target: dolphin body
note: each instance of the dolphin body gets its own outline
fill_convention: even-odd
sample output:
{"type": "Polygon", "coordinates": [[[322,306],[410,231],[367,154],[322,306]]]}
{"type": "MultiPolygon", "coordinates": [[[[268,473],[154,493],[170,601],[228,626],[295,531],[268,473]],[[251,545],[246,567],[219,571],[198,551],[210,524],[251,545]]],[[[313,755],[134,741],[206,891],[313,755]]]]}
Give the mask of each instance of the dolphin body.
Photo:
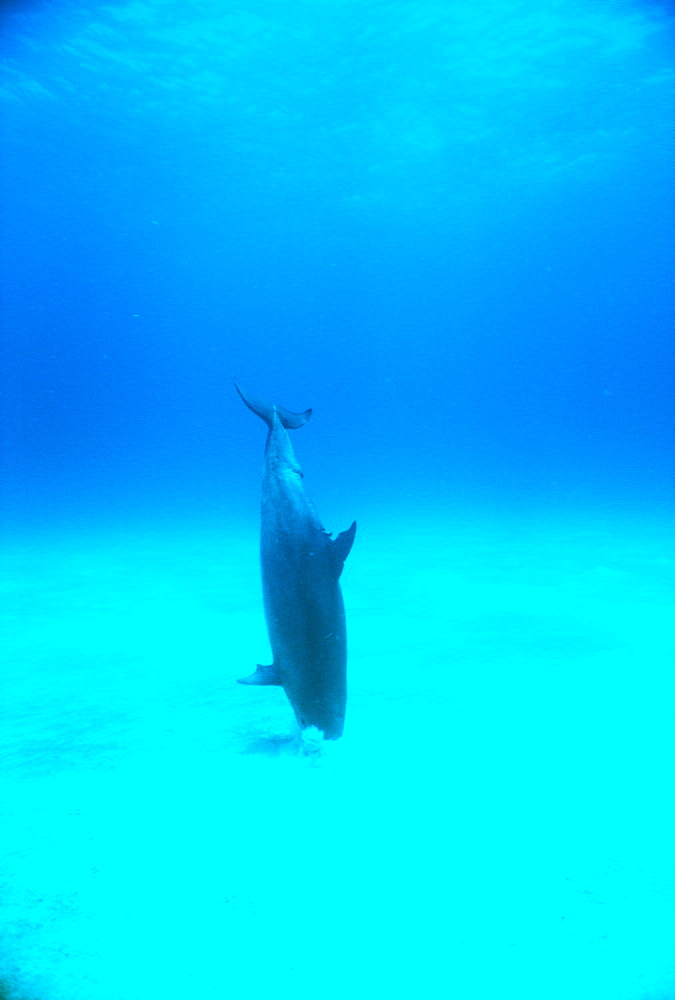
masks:
{"type": "Polygon", "coordinates": [[[268,666],[259,665],[252,675],[240,679],[241,684],[282,685],[302,730],[315,726],[328,739],[338,739],[343,731],[346,702],[346,623],[339,578],[354,540],[356,523],[333,539],[322,526],[302,486],[302,474],[286,431],[303,426],[311,416],[311,408],[300,415],[263,402],[245,393],[235,380],[235,386],[244,403],[268,425],[262,493],[261,518],[261,565],[265,615],[274,662],[268,666]]]}

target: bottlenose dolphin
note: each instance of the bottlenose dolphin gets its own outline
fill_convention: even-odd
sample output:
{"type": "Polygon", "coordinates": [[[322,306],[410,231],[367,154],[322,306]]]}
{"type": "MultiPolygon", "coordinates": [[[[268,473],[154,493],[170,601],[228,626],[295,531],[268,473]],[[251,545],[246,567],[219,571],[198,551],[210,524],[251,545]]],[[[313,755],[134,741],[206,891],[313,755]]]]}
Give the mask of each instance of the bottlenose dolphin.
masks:
{"type": "Polygon", "coordinates": [[[296,459],[286,430],[302,427],[311,416],[311,409],[299,415],[247,395],[235,380],[234,384],[244,403],[268,425],[262,490],[260,551],[265,614],[273,661],[270,666],[259,665],[252,675],[240,679],[241,684],[282,685],[302,730],[315,726],[328,739],[338,739],[343,731],[346,701],[346,631],[344,606],[339,583],[341,572],[354,540],[356,523],[333,539],[323,528],[302,486],[303,474],[296,459]]]}

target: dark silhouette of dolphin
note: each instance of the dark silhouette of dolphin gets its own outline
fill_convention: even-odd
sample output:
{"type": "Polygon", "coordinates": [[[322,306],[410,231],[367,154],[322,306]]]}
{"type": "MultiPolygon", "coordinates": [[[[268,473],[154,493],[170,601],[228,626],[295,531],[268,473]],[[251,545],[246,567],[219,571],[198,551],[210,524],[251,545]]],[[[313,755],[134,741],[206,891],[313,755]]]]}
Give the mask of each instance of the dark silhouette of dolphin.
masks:
{"type": "Polygon", "coordinates": [[[301,472],[286,431],[303,426],[311,416],[311,409],[299,414],[268,404],[245,393],[235,380],[234,384],[244,403],[267,424],[269,431],[266,444],[261,513],[261,565],[265,614],[273,660],[270,666],[259,665],[254,674],[240,680],[241,684],[282,685],[302,730],[315,726],[329,739],[338,739],[343,733],[346,701],[346,630],[344,606],[338,579],[354,540],[356,523],[333,539],[323,528],[303,488],[301,472]]]}

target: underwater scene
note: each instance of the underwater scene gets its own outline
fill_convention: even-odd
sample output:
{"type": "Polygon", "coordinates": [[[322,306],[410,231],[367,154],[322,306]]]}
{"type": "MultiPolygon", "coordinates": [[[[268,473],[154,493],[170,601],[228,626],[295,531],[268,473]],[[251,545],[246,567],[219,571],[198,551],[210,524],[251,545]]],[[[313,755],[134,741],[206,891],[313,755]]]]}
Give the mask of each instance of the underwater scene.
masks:
{"type": "Polygon", "coordinates": [[[4,0],[0,9],[0,1000],[266,1000],[443,997],[471,1000],[675,1000],[674,672],[673,418],[675,7],[667,0],[4,0]]]}

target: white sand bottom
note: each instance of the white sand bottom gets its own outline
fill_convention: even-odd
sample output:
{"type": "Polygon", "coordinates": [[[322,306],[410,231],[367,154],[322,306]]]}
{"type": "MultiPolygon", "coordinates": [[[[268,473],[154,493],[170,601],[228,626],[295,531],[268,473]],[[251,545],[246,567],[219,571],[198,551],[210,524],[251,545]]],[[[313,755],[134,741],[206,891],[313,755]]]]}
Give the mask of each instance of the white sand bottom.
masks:
{"type": "Polygon", "coordinates": [[[361,526],[343,578],[350,642],[348,726],[344,737],[319,758],[297,755],[290,709],[280,689],[242,687],[234,682],[267,658],[253,530],[142,529],[105,536],[62,534],[5,543],[0,584],[3,597],[0,860],[0,994],[27,1000],[175,1000],[179,998],[444,997],[471,1000],[669,1000],[675,997],[675,852],[673,848],[673,556],[663,524],[597,520],[415,525],[401,521],[361,526]]]}

